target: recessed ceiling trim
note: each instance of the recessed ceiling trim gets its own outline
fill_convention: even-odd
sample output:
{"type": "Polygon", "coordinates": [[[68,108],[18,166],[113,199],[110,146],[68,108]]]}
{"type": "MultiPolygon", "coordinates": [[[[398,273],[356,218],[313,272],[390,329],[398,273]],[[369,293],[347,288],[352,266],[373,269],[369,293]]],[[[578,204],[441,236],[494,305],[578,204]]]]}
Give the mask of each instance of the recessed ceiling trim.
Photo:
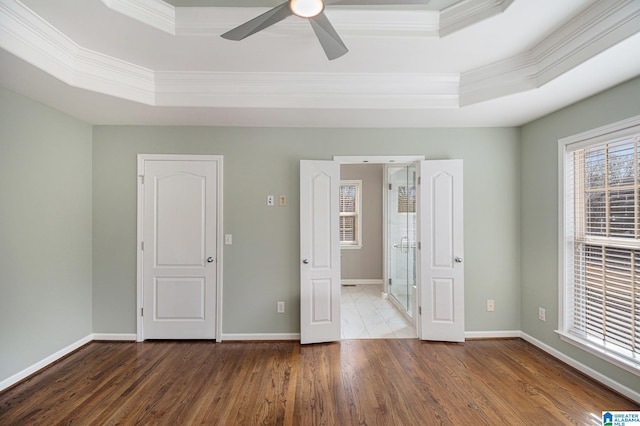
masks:
{"type": "Polygon", "coordinates": [[[105,6],[126,16],[130,17],[153,27],[171,34],[175,34],[176,24],[176,9],[171,5],[161,0],[101,0],[105,6]]]}
{"type": "MultiPolygon", "coordinates": [[[[333,24],[340,29],[341,34],[350,35],[365,35],[406,36],[437,37],[439,33],[439,12],[426,10],[383,10],[331,8],[325,11],[326,15],[330,17],[333,24]]],[[[268,10],[264,8],[194,7],[176,8],[176,35],[219,35],[229,29],[233,22],[242,23],[268,10]]],[[[309,24],[306,19],[302,19],[292,16],[279,23],[277,27],[271,27],[261,32],[268,34],[281,34],[301,28],[308,29],[309,24]]]]}
{"type": "MultiPolygon", "coordinates": [[[[373,33],[389,35],[413,35],[444,36],[503,12],[514,0],[465,0],[441,12],[429,10],[350,9],[328,8],[325,12],[344,34],[373,33]]],[[[161,0],[102,0],[106,6],[131,18],[171,34],[187,35],[208,34],[219,34],[228,29],[230,22],[244,22],[269,10],[269,8],[237,7],[175,7],[161,0]]],[[[282,29],[290,29],[307,23],[301,19],[285,19],[280,25],[282,29]]]]}
{"type": "Polygon", "coordinates": [[[510,6],[513,0],[466,0],[449,7],[440,13],[440,36],[445,36],[503,12],[510,6]]]}
{"type": "Polygon", "coordinates": [[[599,1],[593,3],[574,19],[563,26],[529,51],[522,53],[492,64],[462,73],[461,78],[460,101],[463,106],[540,87],[635,34],[640,33],[640,1],[610,0],[605,2],[599,1]]]}
{"type": "Polygon", "coordinates": [[[561,27],[549,38],[545,40],[534,48],[532,53],[538,64],[538,84],[544,84],[556,78],[560,75],[633,35],[640,32],[640,1],[619,0],[615,1],[596,1],[569,23],[561,27]]]}
{"type": "Polygon", "coordinates": [[[147,104],[153,104],[155,95],[153,76],[153,71],[140,66],[81,47],[41,18],[21,2],[17,0],[9,2],[0,2],[0,46],[6,50],[66,83],[72,86],[147,104]]]}
{"type": "Polygon", "coordinates": [[[157,104],[165,106],[197,106],[268,107],[341,108],[445,108],[454,108],[458,106],[459,75],[455,74],[342,74],[300,73],[224,73],[162,72],[156,74],[157,104]]]}

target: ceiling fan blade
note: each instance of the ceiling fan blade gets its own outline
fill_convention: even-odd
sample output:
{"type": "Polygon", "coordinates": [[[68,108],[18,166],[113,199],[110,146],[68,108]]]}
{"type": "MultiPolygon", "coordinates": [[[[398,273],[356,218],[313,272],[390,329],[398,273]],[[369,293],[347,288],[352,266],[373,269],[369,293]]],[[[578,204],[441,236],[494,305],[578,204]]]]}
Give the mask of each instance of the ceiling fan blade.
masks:
{"type": "Polygon", "coordinates": [[[308,19],[315,33],[323,48],[328,59],[331,60],[338,58],[349,51],[323,12],[315,17],[308,19]]]}
{"type": "Polygon", "coordinates": [[[221,35],[221,37],[231,40],[239,41],[268,27],[293,14],[287,1],[278,6],[277,6],[262,14],[221,35]]]}
{"type": "Polygon", "coordinates": [[[430,0],[324,0],[325,5],[358,5],[362,6],[369,5],[406,5],[415,4],[424,5],[428,4],[430,0]]]}

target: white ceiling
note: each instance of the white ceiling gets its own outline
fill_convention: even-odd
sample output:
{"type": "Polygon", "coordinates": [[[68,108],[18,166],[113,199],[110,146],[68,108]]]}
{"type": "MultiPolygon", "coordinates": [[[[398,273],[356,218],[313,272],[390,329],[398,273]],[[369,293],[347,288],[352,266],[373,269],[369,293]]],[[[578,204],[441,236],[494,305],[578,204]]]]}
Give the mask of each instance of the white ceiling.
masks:
{"type": "Polygon", "coordinates": [[[279,1],[177,0],[0,0],[0,85],[94,124],[377,127],[432,127],[517,126],[640,75],[640,0],[433,0],[428,6],[368,7],[327,6],[325,13],[351,51],[336,60],[328,61],[309,24],[294,15],[238,43],[220,38],[221,34],[269,9],[279,1]]]}

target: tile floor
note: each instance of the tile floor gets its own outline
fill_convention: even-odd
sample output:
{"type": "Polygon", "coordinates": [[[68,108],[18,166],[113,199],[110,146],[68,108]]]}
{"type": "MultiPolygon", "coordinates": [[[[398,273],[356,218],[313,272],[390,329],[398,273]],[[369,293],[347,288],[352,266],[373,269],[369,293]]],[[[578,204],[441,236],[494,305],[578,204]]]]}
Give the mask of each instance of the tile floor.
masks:
{"type": "Polygon", "coordinates": [[[414,326],[401,314],[397,310],[389,300],[381,298],[382,286],[374,285],[359,285],[355,286],[342,286],[341,317],[342,338],[349,339],[394,338],[416,338],[416,332],[414,326]]]}

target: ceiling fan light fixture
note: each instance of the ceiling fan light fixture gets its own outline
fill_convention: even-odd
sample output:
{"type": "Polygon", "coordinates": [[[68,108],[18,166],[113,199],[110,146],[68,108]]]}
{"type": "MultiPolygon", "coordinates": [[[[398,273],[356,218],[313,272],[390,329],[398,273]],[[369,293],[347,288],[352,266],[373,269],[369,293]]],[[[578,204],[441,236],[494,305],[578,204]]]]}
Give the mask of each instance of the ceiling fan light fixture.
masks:
{"type": "Polygon", "coordinates": [[[290,7],[292,12],[296,15],[300,17],[307,18],[311,18],[316,16],[320,14],[324,9],[324,4],[323,0],[290,0],[290,7]]]}

